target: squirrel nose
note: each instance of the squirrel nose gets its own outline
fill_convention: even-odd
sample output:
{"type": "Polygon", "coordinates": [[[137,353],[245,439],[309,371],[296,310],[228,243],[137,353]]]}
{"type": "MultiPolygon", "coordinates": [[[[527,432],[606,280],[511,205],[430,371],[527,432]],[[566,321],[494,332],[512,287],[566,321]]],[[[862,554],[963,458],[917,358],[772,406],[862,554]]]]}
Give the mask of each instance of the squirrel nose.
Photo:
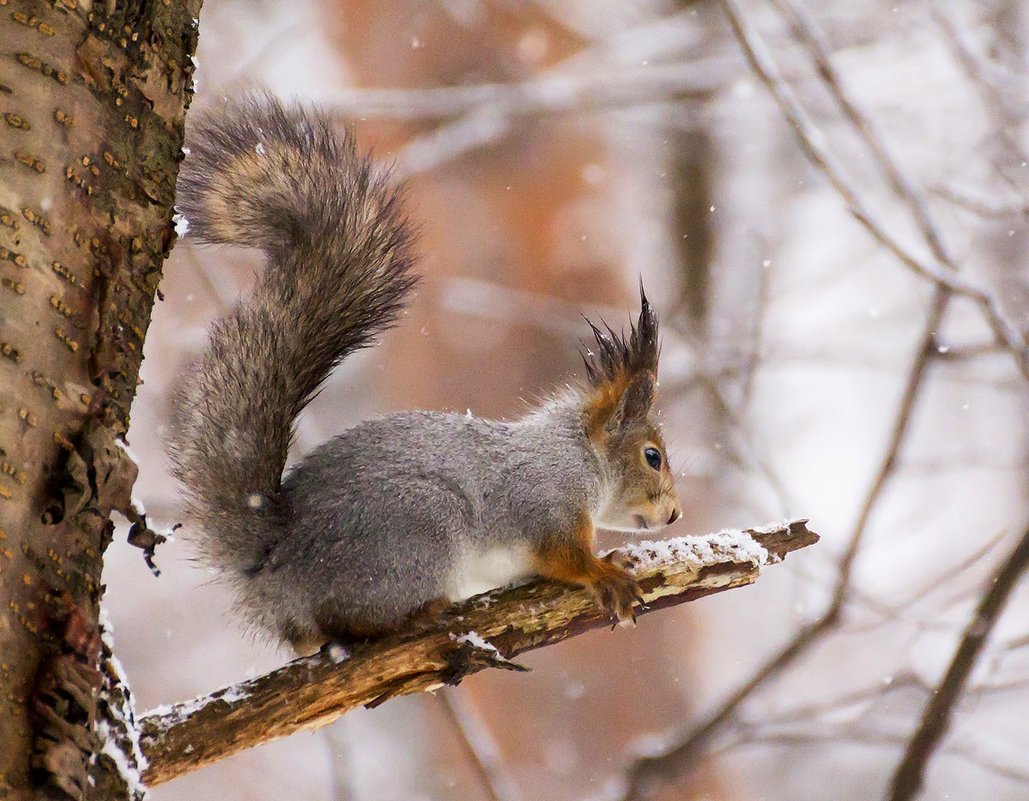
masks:
{"type": "Polygon", "coordinates": [[[682,515],[680,508],[674,508],[668,520],[668,526],[680,519],[682,515]]]}

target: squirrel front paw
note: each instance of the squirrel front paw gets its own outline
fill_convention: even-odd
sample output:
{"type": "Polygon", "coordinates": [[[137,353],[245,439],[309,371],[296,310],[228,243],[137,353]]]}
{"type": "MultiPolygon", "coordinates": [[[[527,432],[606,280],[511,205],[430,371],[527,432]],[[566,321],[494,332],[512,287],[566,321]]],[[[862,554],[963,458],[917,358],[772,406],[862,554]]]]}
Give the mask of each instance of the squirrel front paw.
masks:
{"type": "Polygon", "coordinates": [[[625,556],[616,551],[608,554],[600,560],[603,572],[592,582],[592,588],[600,604],[612,617],[615,623],[630,621],[636,622],[635,604],[642,605],[644,601],[640,588],[634,577],[626,571],[630,563],[625,556]]]}

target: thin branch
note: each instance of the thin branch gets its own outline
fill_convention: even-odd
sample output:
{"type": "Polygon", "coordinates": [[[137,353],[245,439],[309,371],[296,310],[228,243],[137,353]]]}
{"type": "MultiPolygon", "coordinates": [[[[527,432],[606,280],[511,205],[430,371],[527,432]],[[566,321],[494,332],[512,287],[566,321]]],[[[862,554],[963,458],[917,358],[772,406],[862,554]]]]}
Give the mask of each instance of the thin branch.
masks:
{"type": "Polygon", "coordinates": [[[963,187],[941,184],[933,187],[933,192],[941,198],[981,217],[989,219],[1022,218],[1029,217],[1029,199],[1019,197],[1003,199],[989,197],[963,187]]]}
{"type": "MultiPolygon", "coordinates": [[[[299,659],[269,674],[220,690],[206,697],[151,712],[141,720],[143,750],[150,764],[143,777],[152,786],[244,749],[306,729],[318,728],[361,705],[375,706],[396,696],[434,689],[488,667],[525,670],[509,659],[526,651],[542,647],[611,623],[587,590],[539,578],[521,586],[476,597],[452,608],[436,621],[419,623],[393,636],[355,647],[349,655],[336,644],[314,656],[299,659]]],[[[764,564],[778,561],[787,553],[812,544],[819,539],[801,520],[760,529],[639,544],[628,549],[646,603],[643,614],[756,581],[764,564]]]]}
{"type": "MultiPolygon", "coordinates": [[[[682,738],[678,745],[661,755],[638,759],[627,771],[624,799],[644,797],[656,783],[673,779],[688,773],[711,741],[735,715],[741,704],[763,685],[784,670],[837,625],[850,592],[853,567],[873,513],[896,470],[898,457],[910,426],[913,410],[936,351],[936,333],[952,293],[972,298],[983,308],[998,340],[1017,357],[1023,375],[1027,374],[1026,353],[1019,337],[1011,331],[998,312],[992,298],[950,273],[953,262],[928,212],[923,196],[876,138],[872,128],[864,128],[864,134],[898,194],[908,202],[938,262],[922,262],[891,237],[868,210],[833,155],[826,149],[821,132],[814,126],[782,78],[759,36],[743,19],[735,2],[722,0],[750,64],[767,85],[796,132],[809,158],[821,169],[865,228],[908,266],[936,283],[926,320],[904,388],[881,465],[867,495],[840,563],[839,576],[831,603],[824,613],[815,621],[802,628],[780,651],[767,661],[713,713],[682,738]]],[[[867,121],[844,94],[852,123],[862,127],[867,121]]]]}
{"type": "Polygon", "coordinates": [[[735,715],[738,708],[751,694],[803,654],[824,632],[835,624],[839,610],[830,610],[816,621],[806,626],[783,648],[766,662],[711,715],[693,730],[674,747],[659,755],[638,758],[626,772],[624,787],[620,798],[626,801],[649,797],[657,785],[670,782],[686,774],[696,763],[706,747],[735,715]]]}
{"type": "Polygon", "coordinates": [[[981,545],[973,552],[963,555],[962,559],[926,582],[920,588],[908,593],[906,597],[891,604],[884,603],[877,596],[853,590],[853,601],[859,601],[880,617],[863,625],[851,626],[848,630],[852,633],[878,628],[886,620],[914,625],[919,630],[937,629],[950,631],[955,627],[945,620],[940,619],[939,608],[935,609],[933,620],[921,620],[912,614],[912,610],[938,591],[944,589],[952,590],[955,584],[961,584],[960,580],[962,575],[977,568],[979,564],[999,546],[1004,538],[1003,531],[981,545]]]}
{"type": "Polygon", "coordinates": [[[944,287],[938,285],[934,292],[917,351],[908,374],[900,404],[894,418],[887,449],[876,478],[871,487],[859,515],[848,548],[841,561],[841,579],[832,605],[841,604],[849,588],[849,580],[853,565],[873,512],[896,469],[900,450],[910,426],[914,408],[920,394],[935,353],[936,332],[940,326],[950,297],[944,287]]]}
{"type": "Polygon", "coordinates": [[[693,768],[708,745],[735,716],[738,709],[752,694],[791,665],[838,625],[842,611],[850,593],[853,567],[872,514],[896,469],[900,452],[909,430],[914,408],[924,383],[934,350],[935,334],[946,306],[947,294],[945,289],[937,286],[895,416],[882,462],[866,496],[840,564],[838,578],[830,604],[819,618],[800,629],[785,646],[765,662],[728,698],[716,710],[680,738],[678,744],[659,755],[640,757],[627,768],[621,801],[633,801],[648,796],[655,785],[672,781],[686,774],[693,768]]]}
{"type": "Polygon", "coordinates": [[[643,103],[708,97],[726,82],[734,61],[721,56],[693,62],[650,65],[636,68],[598,69],[576,74],[562,73],[552,69],[541,75],[525,81],[508,83],[488,83],[405,89],[380,89],[358,88],[336,89],[318,99],[319,105],[344,118],[353,116],[426,120],[445,120],[489,108],[510,117],[539,116],[572,112],[577,113],[643,103]]]}
{"type": "MultiPolygon", "coordinates": [[[[493,83],[411,89],[353,88],[318,98],[322,107],[335,108],[341,116],[440,120],[441,125],[409,142],[396,153],[397,175],[408,177],[431,170],[463,154],[499,141],[510,132],[517,120],[569,113],[574,114],[705,98],[732,84],[743,66],[735,56],[726,58],[718,48],[713,56],[695,56],[696,47],[683,46],[683,34],[696,26],[690,12],[671,15],[599,41],[547,68],[543,74],[519,83],[493,83]],[[694,54],[689,62],[668,60],[685,57],[687,53],[694,54]],[[650,62],[644,67],[635,66],[641,62],[650,62]]],[[[846,40],[843,46],[857,46],[882,38],[871,24],[862,25],[860,34],[852,37],[850,29],[841,30],[837,37],[846,40]]]]}
{"type": "MultiPolygon", "coordinates": [[[[523,82],[406,89],[352,89],[326,97],[322,104],[328,108],[338,104],[341,115],[367,117],[380,112],[386,116],[426,116],[441,120],[441,125],[409,141],[396,154],[396,173],[405,178],[432,170],[467,153],[503,139],[520,119],[541,117],[551,114],[622,107],[639,103],[667,102],[677,96],[683,100],[691,93],[685,88],[693,82],[709,83],[719,72],[734,74],[738,64],[699,57],[688,63],[658,64],[658,60],[682,52],[683,28],[690,30],[694,24],[687,13],[678,13],[639,26],[606,39],[602,39],[548,67],[543,73],[523,82]],[[625,71],[625,56],[617,56],[628,51],[636,54],[629,72],[641,82],[636,86],[625,71]],[[613,80],[596,82],[599,74],[609,75],[613,80]],[[655,63],[640,70],[638,64],[653,59],[655,63]],[[620,87],[613,93],[608,92],[608,82],[620,87]],[[588,97],[599,85],[602,96],[588,97]],[[670,54],[667,49],[669,43],[676,49],[670,54]]],[[[706,90],[708,95],[717,88],[713,85],[706,90]]]]}
{"type": "Polygon", "coordinates": [[[815,124],[801,105],[772,58],[761,36],[745,18],[736,0],[720,0],[750,66],[766,86],[794,131],[806,155],[825,176],[847,205],[851,213],[873,238],[889,250],[894,256],[915,273],[954,294],[969,299],[979,307],[996,338],[1011,353],[1021,374],[1029,380],[1029,350],[1018,331],[1005,319],[996,300],[991,294],[949,270],[948,266],[937,259],[926,260],[911,252],[894,237],[866,204],[839,161],[826,146],[824,134],[815,124]]]}
{"type": "Polygon", "coordinates": [[[805,48],[815,63],[819,75],[856,132],[866,144],[896,193],[906,202],[936,259],[955,272],[958,266],[943,237],[941,230],[931,216],[925,196],[902,162],[897,159],[886,144],[886,138],[873,119],[864,113],[852,99],[832,61],[831,48],[825,34],[804,7],[794,0],[773,0],[790,23],[796,37],[805,48]]]}
{"type": "Polygon", "coordinates": [[[395,154],[394,174],[400,179],[406,180],[418,175],[428,172],[456,159],[464,154],[498,141],[507,135],[514,125],[516,119],[491,106],[471,111],[452,121],[443,124],[408,141],[395,154]]]}
{"type": "MultiPolygon", "coordinates": [[[[718,414],[723,415],[728,422],[730,452],[740,463],[754,470],[765,482],[775,497],[781,515],[789,515],[793,505],[785,482],[762,451],[741,414],[727,396],[718,375],[708,367],[703,356],[705,349],[688,330],[687,326],[678,324],[680,314],[674,313],[670,316],[669,325],[677,333],[693,356],[693,370],[689,381],[704,388],[714,403],[718,414]]],[[[674,386],[669,388],[674,391],[674,386]]]]}
{"type": "Polygon", "coordinates": [[[880,682],[831,698],[823,698],[817,701],[799,704],[777,712],[764,711],[756,720],[742,715],[737,718],[737,728],[742,733],[766,730],[774,731],[797,725],[813,725],[839,719],[848,710],[859,706],[862,711],[852,717],[855,721],[866,718],[866,711],[873,702],[898,692],[914,689],[924,692],[929,690],[918,675],[912,672],[893,676],[889,682],[880,682]]]}
{"type": "Polygon", "coordinates": [[[765,328],[769,314],[772,265],[769,260],[763,260],[757,276],[756,300],[751,317],[751,323],[747,336],[747,344],[743,360],[738,412],[741,417],[745,416],[749,407],[759,366],[761,362],[766,332],[765,328]]]}
{"type": "MultiPolygon", "coordinates": [[[[517,117],[541,117],[695,98],[704,99],[734,83],[744,66],[736,55],[726,55],[718,42],[700,37],[692,11],[685,11],[650,20],[609,37],[594,39],[589,45],[523,81],[470,83],[458,85],[399,88],[351,87],[310,94],[309,99],[344,118],[357,117],[441,122],[490,109],[499,115],[517,117]]],[[[895,26],[877,28],[878,21],[873,18],[858,28],[846,24],[835,34],[842,47],[860,47],[896,32],[895,26]]]]}
{"type": "Polygon", "coordinates": [[[478,778],[490,801],[517,801],[520,797],[515,782],[507,770],[495,741],[485,724],[466,697],[454,687],[437,695],[442,710],[450,721],[468,761],[478,778]]]}
{"type": "MultiPolygon", "coordinates": [[[[801,730],[790,731],[759,729],[742,733],[717,749],[716,755],[721,756],[740,748],[773,745],[778,747],[789,746],[820,746],[838,749],[841,744],[864,745],[881,748],[893,748],[904,743],[905,739],[902,733],[876,728],[851,724],[814,726],[809,723],[801,730]]],[[[991,758],[971,744],[948,744],[943,749],[948,755],[964,760],[1009,781],[1023,783],[1029,781],[1029,772],[1024,765],[1015,761],[1005,762],[991,758]]]]}
{"type": "Polygon", "coordinates": [[[933,691],[923,713],[918,729],[912,737],[890,783],[888,801],[908,801],[917,796],[922,786],[926,767],[947,731],[952,713],[963,692],[970,674],[1007,601],[1029,564],[1029,530],[1026,530],[1017,546],[992,576],[974,614],[967,625],[960,643],[945,674],[933,691]]]}
{"type": "Polygon", "coordinates": [[[1025,113],[1019,108],[1023,83],[1021,73],[1004,72],[983,60],[973,49],[947,13],[937,6],[929,9],[931,16],[941,30],[956,60],[984,101],[999,111],[1000,123],[996,128],[996,134],[1018,162],[1026,160],[1016,133],[1025,113]],[[1006,78],[1008,87],[1001,86],[1006,78]]]}

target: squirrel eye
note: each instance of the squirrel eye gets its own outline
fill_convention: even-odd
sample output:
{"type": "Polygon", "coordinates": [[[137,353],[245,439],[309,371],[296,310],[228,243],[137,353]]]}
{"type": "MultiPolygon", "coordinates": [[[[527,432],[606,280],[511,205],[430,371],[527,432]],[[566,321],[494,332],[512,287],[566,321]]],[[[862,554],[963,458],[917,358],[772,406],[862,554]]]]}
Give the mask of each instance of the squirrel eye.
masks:
{"type": "Polygon", "coordinates": [[[662,465],[662,458],[660,453],[655,447],[647,447],[644,451],[644,456],[649,466],[655,470],[660,470],[662,465]]]}

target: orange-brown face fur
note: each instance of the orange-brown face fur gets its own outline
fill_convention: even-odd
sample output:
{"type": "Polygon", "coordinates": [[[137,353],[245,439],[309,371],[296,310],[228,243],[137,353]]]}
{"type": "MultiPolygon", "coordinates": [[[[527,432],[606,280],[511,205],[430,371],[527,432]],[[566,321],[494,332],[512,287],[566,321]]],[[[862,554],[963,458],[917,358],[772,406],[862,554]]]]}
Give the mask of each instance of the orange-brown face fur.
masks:
{"type": "Polygon", "coordinates": [[[595,522],[599,527],[617,530],[653,530],[669,524],[681,517],[681,510],[662,435],[652,413],[656,390],[658,354],[657,319],[641,287],[642,308],[637,324],[632,326],[628,337],[592,325],[597,347],[583,353],[590,385],[584,411],[587,432],[604,466],[606,496],[595,522]]]}
{"type": "Polygon", "coordinates": [[[675,481],[668,464],[665,443],[657,426],[649,423],[622,434],[614,434],[599,446],[605,452],[609,491],[606,506],[601,510],[597,524],[602,528],[627,531],[660,529],[681,517],[681,509],[675,486],[675,481]],[[651,465],[651,460],[660,466],[656,469],[651,465]],[[656,458],[653,452],[647,456],[647,450],[656,451],[656,458]]]}

